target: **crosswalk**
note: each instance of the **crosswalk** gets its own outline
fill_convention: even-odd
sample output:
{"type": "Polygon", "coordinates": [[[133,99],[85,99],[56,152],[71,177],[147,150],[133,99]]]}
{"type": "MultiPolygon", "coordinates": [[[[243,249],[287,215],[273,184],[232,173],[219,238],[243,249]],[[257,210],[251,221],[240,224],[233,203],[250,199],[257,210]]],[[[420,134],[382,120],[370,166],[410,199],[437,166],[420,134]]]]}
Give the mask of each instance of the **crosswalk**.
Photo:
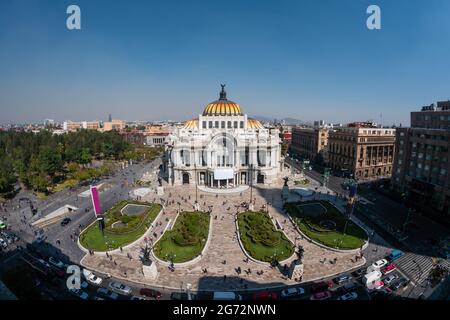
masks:
{"type": "MultiPolygon", "coordinates": [[[[395,261],[395,263],[400,270],[407,276],[414,285],[419,285],[426,281],[430,272],[434,265],[433,262],[432,257],[413,253],[407,253],[395,261]]],[[[448,260],[442,260],[441,265],[450,270],[450,264],[448,260]]]]}

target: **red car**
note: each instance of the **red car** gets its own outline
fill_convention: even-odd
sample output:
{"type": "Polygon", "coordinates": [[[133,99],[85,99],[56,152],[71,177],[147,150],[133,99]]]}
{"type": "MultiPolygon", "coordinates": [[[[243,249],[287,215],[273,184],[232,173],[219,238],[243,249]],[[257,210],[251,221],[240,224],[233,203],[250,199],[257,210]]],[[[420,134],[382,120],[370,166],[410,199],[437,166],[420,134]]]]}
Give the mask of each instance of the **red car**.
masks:
{"type": "Polygon", "coordinates": [[[152,298],[158,299],[161,298],[162,295],[161,292],[152,289],[146,288],[142,288],[140,291],[140,295],[146,296],[152,298]]]}
{"type": "Polygon", "coordinates": [[[263,291],[261,292],[260,292],[253,294],[253,300],[270,300],[277,299],[277,295],[275,292],[263,291]]]}
{"type": "Polygon", "coordinates": [[[317,283],[313,284],[313,285],[311,288],[312,293],[316,293],[325,291],[333,287],[333,281],[329,280],[330,281],[324,281],[317,283]]]}
{"type": "Polygon", "coordinates": [[[332,295],[331,294],[329,291],[322,291],[324,292],[319,292],[312,295],[310,299],[313,300],[325,300],[330,299],[332,295]]]}
{"type": "Polygon", "coordinates": [[[382,269],[382,273],[385,274],[387,274],[393,271],[397,268],[394,264],[390,264],[388,265],[382,269]]]}

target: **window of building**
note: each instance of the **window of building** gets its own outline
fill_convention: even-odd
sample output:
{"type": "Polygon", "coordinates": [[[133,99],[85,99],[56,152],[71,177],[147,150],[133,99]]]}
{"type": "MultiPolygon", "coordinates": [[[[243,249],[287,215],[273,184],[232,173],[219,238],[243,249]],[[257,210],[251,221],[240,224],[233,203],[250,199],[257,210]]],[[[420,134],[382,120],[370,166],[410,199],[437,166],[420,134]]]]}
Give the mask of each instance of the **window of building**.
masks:
{"type": "Polygon", "coordinates": [[[238,126],[238,122],[236,121],[234,121],[234,128],[236,128],[237,130],[238,126]]]}
{"type": "Polygon", "coordinates": [[[240,121],[240,128],[243,129],[244,127],[244,122],[242,121],[240,121]]]}
{"type": "Polygon", "coordinates": [[[232,128],[232,123],[233,122],[229,121],[228,120],[227,125],[228,128],[232,128]]]}
{"type": "Polygon", "coordinates": [[[221,128],[224,129],[225,129],[225,121],[221,121],[221,128]]]}
{"type": "Polygon", "coordinates": [[[219,121],[215,121],[215,128],[219,128],[219,121]]]}
{"type": "Polygon", "coordinates": [[[213,128],[213,122],[211,121],[209,121],[209,128],[213,128]]]}
{"type": "Polygon", "coordinates": [[[202,128],[205,129],[207,128],[207,123],[208,122],[204,121],[202,123],[202,128]]]}

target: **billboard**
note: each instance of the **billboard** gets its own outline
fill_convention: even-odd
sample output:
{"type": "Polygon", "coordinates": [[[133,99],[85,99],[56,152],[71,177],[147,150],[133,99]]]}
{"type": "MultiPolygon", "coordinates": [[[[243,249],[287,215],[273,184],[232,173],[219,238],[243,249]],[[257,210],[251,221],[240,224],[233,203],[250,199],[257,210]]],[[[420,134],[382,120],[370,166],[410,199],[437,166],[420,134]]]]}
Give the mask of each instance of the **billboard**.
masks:
{"type": "Polygon", "coordinates": [[[96,216],[97,217],[101,215],[101,211],[99,198],[98,193],[97,186],[91,186],[90,189],[92,202],[93,204],[94,212],[96,216]]]}
{"type": "Polygon", "coordinates": [[[232,179],[234,176],[234,172],[232,168],[222,168],[218,169],[214,169],[214,178],[215,180],[232,179]]]}

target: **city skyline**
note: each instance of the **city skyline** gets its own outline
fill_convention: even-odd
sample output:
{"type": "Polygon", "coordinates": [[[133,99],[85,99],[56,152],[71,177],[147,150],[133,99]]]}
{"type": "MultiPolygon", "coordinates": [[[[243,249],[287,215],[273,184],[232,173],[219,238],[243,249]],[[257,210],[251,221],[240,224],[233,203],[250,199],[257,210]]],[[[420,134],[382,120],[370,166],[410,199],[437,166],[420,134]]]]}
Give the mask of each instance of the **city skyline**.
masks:
{"type": "Polygon", "coordinates": [[[35,1],[2,2],[0,13],[0,42],[9,44],[0,53],[0,104],[2,123],[40,122],[47,118],[58,120],[106,120],[110,112],[116,118],[129,121],[184,120],[197,116],[197,111],[217,98],[219,83],[226,83],[229,98],[240,104],[248,115],[275,118],[292,118],[308,121],[321,120],[337,123],[371,120],[379,122],[382,113],[384,125],[409,125],[409,113],[434,102],[448,100],[450,64],[446,56],[450,28],[445,23],[445,14],[450,8],[449,2],[434,0],[426,3],[415,1],[378,2],[382,12],[382,30],[367,30],[366,24],[368,1],[345,1],[325,4],[287,1],[282,3],[262,1],[256,6],[239,1],[202,3],[194,1],[184,4],[138,3],[126,6],[124,2],[99,1],[95,2],[77,1],[82,13],[82,30],[68,31],[65,26],[67,2],[35,1]]]}

